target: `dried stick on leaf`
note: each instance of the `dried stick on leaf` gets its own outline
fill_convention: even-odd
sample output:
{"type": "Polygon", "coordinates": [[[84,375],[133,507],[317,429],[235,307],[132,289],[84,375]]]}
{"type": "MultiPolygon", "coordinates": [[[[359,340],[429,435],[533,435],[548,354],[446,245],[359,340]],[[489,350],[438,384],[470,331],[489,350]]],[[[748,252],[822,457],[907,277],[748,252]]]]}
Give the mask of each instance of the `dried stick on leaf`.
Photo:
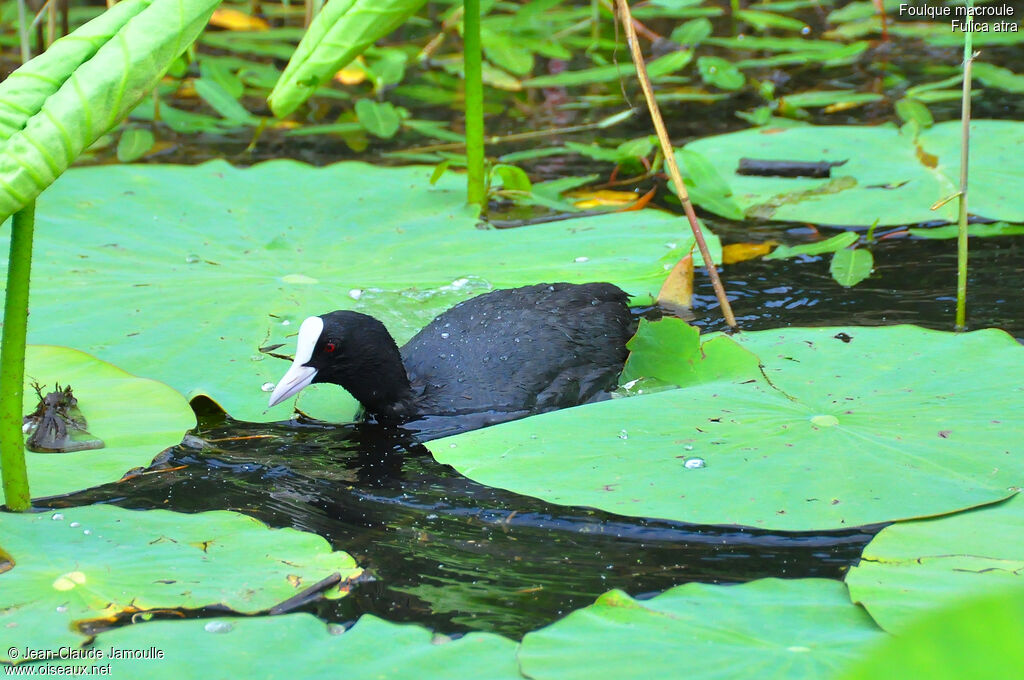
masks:
{"type": "Polygon", "coordinates": [[[616,0],[620,22],[624,28],[638,76],[665,159],[669,174],[690,224],[716,294],[726,323],[733,329],[737,328],[736,321],[716,268],[700,229],[693,207],[683,183],[660,111],[656,102],[633,24],[627,0],[616,0]]]}

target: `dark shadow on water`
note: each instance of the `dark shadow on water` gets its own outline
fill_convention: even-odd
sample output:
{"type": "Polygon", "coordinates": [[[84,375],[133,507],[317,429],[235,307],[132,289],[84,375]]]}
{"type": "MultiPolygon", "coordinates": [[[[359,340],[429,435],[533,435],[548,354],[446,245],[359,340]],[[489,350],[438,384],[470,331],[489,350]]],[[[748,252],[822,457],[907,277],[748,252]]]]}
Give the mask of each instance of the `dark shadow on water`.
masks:
{"type": "Polygon", "coordinates": [[[254,424],[237,422],[200,405],[201,426],[181,445],[170,450],[162,470],[53,501],[59,507],[100,502],[135,509],[165,508],[189,513],[232,508],[277,527],[288,526],[322,535],[337,548],[351,553],[372,578],[356,585],[351,595],[336,601],[320,601],[304,608],[330,621],[350,621],[366,611],[391,620],[417,622],[445,632],[488,630],[518,637],[592,601],[600,594],[614,587],[642,597],[690,581],[729,583],[770,576],[838,578],[857,557],[873,531],[854,530],[817,535],[787,534],[631,518],[589,509],[560,506],[475,483],[433,460],[423,447],[370,425],[254,424]]]}

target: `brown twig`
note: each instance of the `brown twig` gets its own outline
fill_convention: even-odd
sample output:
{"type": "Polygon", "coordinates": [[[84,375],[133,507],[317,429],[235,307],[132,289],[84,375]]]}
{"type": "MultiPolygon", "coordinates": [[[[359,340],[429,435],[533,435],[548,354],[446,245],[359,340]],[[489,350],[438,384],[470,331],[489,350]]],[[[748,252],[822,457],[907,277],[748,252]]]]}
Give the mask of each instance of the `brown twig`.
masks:
{"type": "Polygon", "coordinates": [[[705,264],[726,323],[733,329],[737,329],[736,321],[714,262],[699,226],[692,204],[684,185],[664,123],[649,80],[628,4],[626,0],[616,0],[620,19],[625,31],[639,79],[665,159],[671,179],[689,222],[705,264]]]}

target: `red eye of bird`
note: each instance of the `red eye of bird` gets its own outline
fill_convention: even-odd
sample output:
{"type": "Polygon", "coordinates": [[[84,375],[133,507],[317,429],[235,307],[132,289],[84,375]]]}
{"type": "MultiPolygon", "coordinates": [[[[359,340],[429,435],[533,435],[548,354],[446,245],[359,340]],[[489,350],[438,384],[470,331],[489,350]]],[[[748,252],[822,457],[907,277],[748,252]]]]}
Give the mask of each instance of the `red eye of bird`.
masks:
{"type": "Polygon", "coordinates": [[[336,348],[336,344],[333,342],[329,342],[325,344],[324,349],[325,352],[330,353],[334,352],[336,348]]]}

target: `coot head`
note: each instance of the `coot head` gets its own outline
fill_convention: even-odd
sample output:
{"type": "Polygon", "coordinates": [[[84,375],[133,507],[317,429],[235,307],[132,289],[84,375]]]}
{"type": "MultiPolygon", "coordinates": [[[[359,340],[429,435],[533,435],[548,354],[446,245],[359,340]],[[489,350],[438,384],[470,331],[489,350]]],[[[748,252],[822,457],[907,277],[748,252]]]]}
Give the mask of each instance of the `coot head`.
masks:
{"type": "Polygon", "coordinates": [[[353,311],[339,310],[324,315],[308,317],[300,327],[293,364],[278,383],[270,398],[269,405],[273,406],[292,396],[312,383],[332,383],[342,386],[359,401],[368,412],[385,419],[400,419],[411,414],[412,392],[399,350],[394,340],[383,324],[373,317],[353,311]]]}

